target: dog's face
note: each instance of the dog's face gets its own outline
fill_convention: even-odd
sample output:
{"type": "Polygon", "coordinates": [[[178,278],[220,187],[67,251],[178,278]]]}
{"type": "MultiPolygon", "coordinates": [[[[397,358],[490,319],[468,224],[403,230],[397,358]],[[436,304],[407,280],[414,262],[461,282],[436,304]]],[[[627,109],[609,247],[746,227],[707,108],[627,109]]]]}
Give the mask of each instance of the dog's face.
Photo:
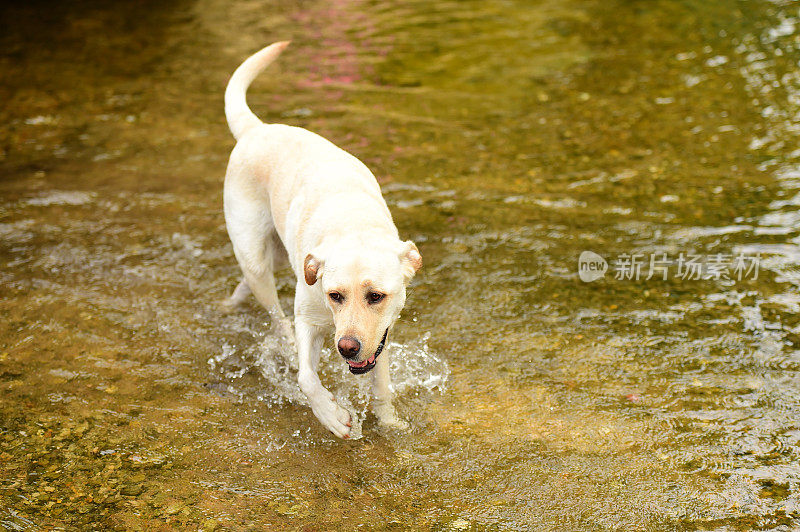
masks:
{"type": "Polygon", "coordinates": [[[304,265],[305,280],[310,285],[320,282],[327,307],[331,310],[335,327],[335,345],[350,367],[351,372],[357,374],[366,373],[374,367],[376,358],[380,355],[390,327],[398,317],[406,301],[406,286],[422,264],[422,257],[413,242],[398,242],[387,243],[383,240],[365,240],[343,239],[332,245],[323,246],[307,256],[304,265]]]}

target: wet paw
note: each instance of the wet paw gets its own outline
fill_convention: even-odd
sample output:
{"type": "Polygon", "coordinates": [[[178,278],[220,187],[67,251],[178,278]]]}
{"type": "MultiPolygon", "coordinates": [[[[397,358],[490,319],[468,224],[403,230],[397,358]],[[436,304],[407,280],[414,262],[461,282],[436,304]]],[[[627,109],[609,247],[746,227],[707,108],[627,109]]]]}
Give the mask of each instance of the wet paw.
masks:
{"type": "Polygon", "coordinates": [[[274,332],[292,346],[295,347],[295,334],[293,326],[291,322],[288,318],[278,318],[273,321],[272,325],[274,332]]]}
{"type": "Polygon", "coordinates": [[[405,431],[409,429],[410,427],[409,423],[398,416],[395,409],[391,403],[376,403],[373,408],[373,410],[380,424],[385,427],[396,430],[405,431]]]}
{"type": "Polygon", "coordinates": [[[404,432],[410,430],[410,424],[406,421],[398,417],[394,417],[396,418],[385,420],[379,420],[380,424],[385,427],[395,430],[404,432]]]}
{"type": "Polygon", "coordinates": [[[240,310],[242,306],[242,302],[231,298],[227,298],[224,300],[220,301],[219,305],[222,313],[225,314],[229,314],[234,313],[240,310]]]}
{"type": "Polygon", "coordinates": [[[346,439],[349,438],[351,431],[351,420],[350,413],[332,400],[322,401],[315,405],[312,404],[312,411],[319,421],[331,432],[338,437],[346,439]]]}

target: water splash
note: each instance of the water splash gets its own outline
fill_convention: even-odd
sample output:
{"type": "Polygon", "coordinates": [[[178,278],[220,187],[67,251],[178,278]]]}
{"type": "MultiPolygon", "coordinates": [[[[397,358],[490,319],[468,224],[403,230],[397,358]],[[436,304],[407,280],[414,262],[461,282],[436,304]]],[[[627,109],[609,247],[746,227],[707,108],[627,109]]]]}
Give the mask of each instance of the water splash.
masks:
{"type": "MultiPolygon", "coordinates": [[[[256,398],[272,406],[278,406],[288,403],[308,406],[308,400],[297,385],[298,354],[284,343],[278,335],[266,334],[257,342],[240,350],[230,343],[223,344],[221,352],[210,358],[208,364],[212,370],[221,374],[227,382],[234,383],[252,370],[258,373],[261,378],[256,398]]],[[[413,400],[423,393],[444,393],[451,371],[445,359],[429,348],[430,333],[426,333],[420,339],[407,343],[389,341],[383,356],[391,357],[392,388],[398,401],[413,400]]],[[[372,375],[357,376],[350,373],[346,364],[329,349],[325,348],[321,354],[318,372],[321,380],[334,396],[338,404],[350,412],[353,424],[351,439],[362,438],[362,426],[367,417],[372,399],[372,375]]],[[[246,393],[237,388],[235,393],[246,393]]]]}

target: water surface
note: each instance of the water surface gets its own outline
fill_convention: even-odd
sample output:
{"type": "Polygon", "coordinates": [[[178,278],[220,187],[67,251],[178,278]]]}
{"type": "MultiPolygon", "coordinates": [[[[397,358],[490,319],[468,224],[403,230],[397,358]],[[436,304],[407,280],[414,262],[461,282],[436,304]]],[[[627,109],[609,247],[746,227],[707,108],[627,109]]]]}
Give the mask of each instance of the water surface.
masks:
{"type": "MultiPolygon", "coordinates": [[[[792,530],[800,526],[800,246],[800,10],[791,2],[675,1],[280,1],[187,1],[7,5],[1,14],[0,247],[0,526],[6,529],[259,529],[406,528],[444,530],[792,530]],[[413,426],[407,434],[385,431],[368,411],[368,380],[351,375],[333,354],[323,363],[322,378],[357,415],[360,440],[336,441],[316,421],[295,386],[294,357],[271,336],[267,316],[253,301],[245,312],[226,316],[217,305],[235,286],[239,275],[221,213],[222,177],[233,141],[223,120],[222,95],[228,76],[243,58],[267,43],[290,38],[294,44],[250,90],[249,104],[264,120],[299,125],[322,134],[361,158],[377,175],[402,235],[417,242],[426,261],[392,338],[398,410],[413,426]],[[736,279],[615,279],[614,258],[634,254],[761,256],[759,275],[736,279]],[[604,280],[580,282],[576,261],[585,249],[599,253],[613,265],[604,280]]],[[[291,309],[293,277],[287,270],[279,278],[284,306],[291,309]]]]}

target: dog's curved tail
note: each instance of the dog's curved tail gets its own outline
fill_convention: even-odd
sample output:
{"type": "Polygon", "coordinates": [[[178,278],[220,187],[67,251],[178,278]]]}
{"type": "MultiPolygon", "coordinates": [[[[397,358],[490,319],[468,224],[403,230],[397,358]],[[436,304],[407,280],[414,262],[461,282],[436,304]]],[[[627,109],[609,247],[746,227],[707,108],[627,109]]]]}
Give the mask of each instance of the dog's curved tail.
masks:
{"type": "Polygon", "coordinates": [[[262,123],[258,118],[249,108],[246,101],[246,91],[250,84],[260,72],[275,60],[288,45],[291,41],[283,41],[272,44],[250,56],[236,69],[228,83],[225,93],[225,113],[229,128],[234,137],[238,140],[250,129],[262,123]]]}

